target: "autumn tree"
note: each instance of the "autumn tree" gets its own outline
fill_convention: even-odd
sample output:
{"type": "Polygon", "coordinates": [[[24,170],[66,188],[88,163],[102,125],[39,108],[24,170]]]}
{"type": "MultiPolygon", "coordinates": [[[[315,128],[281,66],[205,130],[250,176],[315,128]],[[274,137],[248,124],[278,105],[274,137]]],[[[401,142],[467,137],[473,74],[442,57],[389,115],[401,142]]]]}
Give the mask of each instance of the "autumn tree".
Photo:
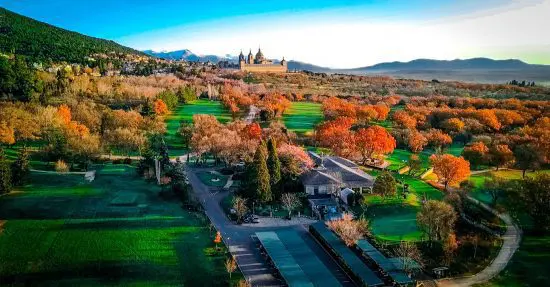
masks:
{"type": "Polygon", "coordinates": [[[443,250],[445,255],[444,260],[446,264],[446,265],[450,265],[456,252],[458,248],[458,244],[455,233],[453,232],[452,232],[448,234],[446,238],[444,238],[443,246],[443,250]]]}
{"type": "Polygon", "coordinates": [[[166,104],[162,99],[156,99],[153,103],[153,112],[158,116],[162,116],[168,114],[169,112],[168,106],[166,104]]]}
{"type": "Polygon", "coordinates": [[[469,146],[465,147],[463,153],[464,158],[470,162],[474,167],[477,167],[484,162],[484,161],[487,157],[489,150],[489,149],[483,142],[479,141],[475,142],[469,146]]]}
{"type": "Polygon", "coordinates": [[[405,272],[410,273],[418,270],[416,268],[416,264],[420,265],[421,268],[424,264],[424,259],[421,252],[415,244],[411,242],[407,241],[401,241],[398,247],[394,251],[395,258],[399,258],[400,263],[402,264],[402,268],[405,272]]]}
{"type": "Polygon", "coordinates": [[[358,240],[363,238],[363,234],[364,228],[359,221],[353,221],[353,215],[348,213],[344,213],[341,219],[332,220],[327,222],[328,227],[336,233],[344,242],[348,246],[353,246],[358,240]]]}
{"type": "Polygon", "coordinates": [[[227,258],[224,264],[225,267],[227,272],[229,275],[229,280],[231,280],[232,274],[237,269],[237,265],[235,259],[232,257],[228,257],[230,258],[227,258]]]}
{"type": "Polygon", "coordinates": [[[425,136],[428,141],[428,144],[435,148],[436,151],[440,151],[443,146],[450,145],[452,142],[452,138],[447,134],[440,130],[436,129],[429,129],[429,130],[425,132],[425,136]]]}
{"type": "Polygon", "coordinates": [[[234,211],[235,209],[235,213],[237,220],[237,222],[240,223],[244,215],[245,215],[248,210],[248,208],[246,204],[247,200],[244,198],[240,196],[234,196],[232,200],[232,207],[234,211]]]}
{"type": "Polygon", "coordinates": [[[388,172],[387,171],[382,173],[376,178],[376,179],[373,186],[373,193],[382,196],[384,199],[388,197],[394,196],[396,195],[396,191],[397,185],[395,180],[392,175],[388,172]]]}
{"type": "Polygon", "coordinates": [[[281,164],[281,172],[283,180],[286,182],[297,179],[300,175],[312,168],[313,168],[314,164],[313,160],[311,158],[303,148],[299,146],[288,144],[284,144],[277,147],[277,151],[281,164]]]}
{"type": "Polygon", "coordinates": [[[419,132],[415,130],[410,130],[408,134],[407,141],[407,143],[412,152],[416,153],[421,152],[428,142],[427,138],[419,132]]]}
{"type": "Polygon", "coordinates": [[[298,197],[295,193],[283,193],[281,197],[281,203],[283,208],[288,211],[288,218],[292,217],[291,216],[292,211],[300,207],[301,203],[299,198],[298,197]]]}
{"type": "Polygon", "coordinates": [[[6,122],[2,121],[1,123],[0,121],[0,144],[6,144],[10,145],[15,143],[15,132],[13,128],[9,126],[6,122]]]}
{"type": "Polygon", "coordinates": [[[392,118],[393,120],[397,125],[407,129],[416,129],[417,124],[417,120],[406,112],[401,110],[402,111],[397,111],[393,113],[392,118]]]}
{"type": "Polygon", "coordinates": [[[384,128],[377,125],[375,125],[367,128],[363,128],[358,130],[354,135],[355,139],[355,143],[356,149],[360,152],[362,159],[364,165],[368,159],[372,159],[374,157],[393,152],[396,146],[396,142],[392,135],[389,134],[384,128]]]}
{"type": "Polygon", "coordinates": [[[438,241],[446,239],[450,234],[454,232],[454,225],[457,219],[457,214],[452,206],[442,201],[434,200],[429,200],[422,205],[421,209],[417,214],[417,224],[422,231],[427,235],[429,242],[438,241]]]}
{"type": "Polygon", "coordinates": [[[449,133],[454,134],[462,132],[465,126],[465,123],[461,120],[457,118],[450,118],[442,122],[441,127],[449,133]]]}
{"type": "Polygon", "coordinates": [[[510,164],[515,160],[513,152],[511,150],[508,145],[504,144],[496,144],[491,147],[489,151],[490,160],[493,165],[495,165],[498,171],[499,167],[506,166],[510,164]]]}
{"type": "Polygon", "coordinates": [[[464,180],[468,178],[470,174],[470,163],[461,157],[456,157],[447,153],[442,155],[433,155],[430,157],[430,161],[433,167],[433,171],[437,176],[439,181],[443,183],[446,191],[448,190],[448,186],[459,183],[464,180]]]}

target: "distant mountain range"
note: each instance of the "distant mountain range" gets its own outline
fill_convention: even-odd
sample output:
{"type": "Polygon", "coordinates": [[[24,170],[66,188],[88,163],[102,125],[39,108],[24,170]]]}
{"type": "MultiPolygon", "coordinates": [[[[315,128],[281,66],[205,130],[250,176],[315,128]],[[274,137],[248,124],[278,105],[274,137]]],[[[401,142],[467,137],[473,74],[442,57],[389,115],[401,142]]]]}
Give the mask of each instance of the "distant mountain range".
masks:
{"type": "Polygon", "coordinates": [[[194,53],[187,49],[172,51],[164,51],[158,52],[151,50],[146,50],[142,52],[149,55],[168,60],[183,60],[197,62],[195,61],[202,62],[212,62],[216,63],[222,60],[226,60],[235,61],[239,58],[228,55],[223,57],[215,55],[199,55],[194,53]]]}

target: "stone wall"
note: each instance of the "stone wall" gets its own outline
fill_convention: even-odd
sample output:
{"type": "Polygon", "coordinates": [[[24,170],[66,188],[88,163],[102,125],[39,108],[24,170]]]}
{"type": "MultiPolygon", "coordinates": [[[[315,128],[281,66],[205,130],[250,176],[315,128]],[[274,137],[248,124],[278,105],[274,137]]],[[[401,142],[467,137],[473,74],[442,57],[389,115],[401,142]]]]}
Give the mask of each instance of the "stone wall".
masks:
{"type": "Polygon", "coordinates": [[[274,64],[241,64],[240,69],[240,70],[250,72],[265,72],[282,73],[286,73],[287,71],[287,67],[286,65],[274,64]]]}

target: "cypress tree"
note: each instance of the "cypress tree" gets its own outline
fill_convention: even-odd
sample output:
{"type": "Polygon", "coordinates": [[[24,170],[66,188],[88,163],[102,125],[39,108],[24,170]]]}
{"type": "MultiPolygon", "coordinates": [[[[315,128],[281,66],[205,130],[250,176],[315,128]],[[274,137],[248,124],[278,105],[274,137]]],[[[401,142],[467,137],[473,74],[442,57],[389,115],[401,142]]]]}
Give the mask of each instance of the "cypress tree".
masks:
{"type": "Polygon", "coordinates": [[[266,157],[267,153],[266,150],[265,143],[262,143],[258,148],[254,156],[253,171],[256,174],[253,174],[253,181],[257,197],[262,203],[270,202],[272,198],[270,182],[270,176],[269,171],[267,166],[266,157]]]}
{"type": "Polygon", "coordinates": [[[12,190],[12,185],[11,181],[12,175],[10,165],[5,156],[3,150],[0,146],[0,194],[8,193],[12,190]]]}
{"type": "Polygon", "coordinates": [[[275,141],[271,137],[267,143],[268,155],[267,164],[269,172],[270,178],[271,190],[278,190],[277,187],[281,179],[281,164],[277,154],[275,141]]]}
{"type": "Polygon", "coordinates": [[[28,179],[30,172],[29,159],[29,153],[27,149],[28,148],[24,148],[19,152],[17,160],[12,163],[12,184],[17,186],[25,183],[28,179]]]}

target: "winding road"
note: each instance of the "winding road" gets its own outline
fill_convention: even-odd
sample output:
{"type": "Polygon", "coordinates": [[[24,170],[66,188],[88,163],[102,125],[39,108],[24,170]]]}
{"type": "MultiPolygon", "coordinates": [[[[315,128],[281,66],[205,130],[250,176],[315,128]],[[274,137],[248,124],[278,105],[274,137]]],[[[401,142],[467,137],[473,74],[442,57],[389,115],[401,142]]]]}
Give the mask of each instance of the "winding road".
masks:
{"type": "Polygon", "coordinates": [[[455,287],[470,286],[486,282],[492,279],[505,269],[505,268],[519,247],[523,233],[519,227],[507,213],[499,213],[495,210],[487,205],[469,196],[468,197],[469,200],[481,206],[494,214],[504,221],[507,228],[506,232],[502,237],[503,243],[498,254],[492,262],[484,269],[480,272],[470,277],[461,277],[442,280],[438,281],[438,286],[449,287],[455,287]]]}

